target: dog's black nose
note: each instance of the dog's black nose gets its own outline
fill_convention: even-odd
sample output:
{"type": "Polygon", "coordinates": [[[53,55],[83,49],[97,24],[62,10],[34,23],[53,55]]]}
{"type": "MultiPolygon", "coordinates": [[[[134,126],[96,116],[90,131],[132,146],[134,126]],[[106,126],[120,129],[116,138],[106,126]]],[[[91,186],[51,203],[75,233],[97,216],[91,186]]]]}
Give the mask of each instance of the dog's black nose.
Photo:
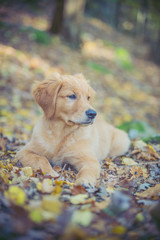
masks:
{"type": "Polygon", "coordinates": [[[95,118],[97,114],[96,111],[95,111],[91,109],[90,109],[85,112],[88,118],[90,119],[94,119],[95,118]]]}

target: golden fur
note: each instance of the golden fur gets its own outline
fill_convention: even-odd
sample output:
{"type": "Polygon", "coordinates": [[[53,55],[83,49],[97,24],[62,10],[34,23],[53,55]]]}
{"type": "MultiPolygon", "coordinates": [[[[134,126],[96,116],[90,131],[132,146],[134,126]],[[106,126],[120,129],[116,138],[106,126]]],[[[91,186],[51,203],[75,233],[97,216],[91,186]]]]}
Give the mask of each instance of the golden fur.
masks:
{"type": "Polygon", "coordinates": [[[130,141],[126,133],[120,130],[115,128],[104,121],[101,117],[97,116],[93,125],[93,118],[90,123],[85,113],[89,109],[93,110],[91,104],[94,97],[94,90],[89,85],[82,74],[77,74],[73,76],[69,75],[62,75],[55,73],[51,79],[36,83],[33,87],[33,96],[44,112],[43,116],[38,121],[34,128],[31,140],[23,149],[18,152],[17,156],[24,166],[30,166],[35,169],[41,168],[44,172],[53,176],[57,176],[58,175],[52,168],[48,160],[56,164],[60,164],[66,162],[74,166],[78,171],[76,182],[78,184],[94,185],[100,174],[100,162],[105,159],[108,155],[113,156],[122,155],[129,149],[130,141]],[[73,100],[70,96],[74,94],[77,98],[73,100]]]}

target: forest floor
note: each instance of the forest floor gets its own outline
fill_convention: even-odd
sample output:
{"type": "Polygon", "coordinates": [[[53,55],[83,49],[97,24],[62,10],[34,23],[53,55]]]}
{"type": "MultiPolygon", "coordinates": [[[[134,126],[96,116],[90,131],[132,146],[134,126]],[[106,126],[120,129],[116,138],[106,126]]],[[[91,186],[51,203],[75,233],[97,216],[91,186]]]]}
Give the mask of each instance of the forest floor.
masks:
{"type": "MultiPolygon", "coordinates": [[[[160,127],[159,119],[160,115],[160,70],[158,66],[148,59],[147,46],[143,45],[140,40],[130,38],[123,35],[97,19],[85,18],[83,28],[83,44],[79,50],[72,48],[57,36],[52,36],[43,31],[47,26],[47,19],[32,16],[24,13],[15,15],[7,13],[11,16],[0,20],[0,60],[1,64],[0,73],[0,109],[1,123],[0,130],[1,134],[0,145],[0,239],[47,239],[108,239],[112,240],[125,239],[159,239],[160,217],[159,209],[160,205],[160,142],[159,137],[150,139],[147,143],[141,140],[134,140],[128,153],[124,156],[113,159],[109,158],[105,159],[102,168],[101,176],[96,187],[92,189],[73,185],[77,174],[68,166],[58,167],[54,166],[55,170],[60,173],[60,177],[56,179],[49,177],[40,171],[35,172],[30,168],[23,168],[15,156],[17,149],[24,145],[30,138],[32,129],[41,112],[34,102],[30,92],[32,83],[36,80],[42,80],[53,72],[58,72],[65,74],[83,73],[97,92],[95,106],[107,121],[117,126],[125,122],[136,120],[147,123],[143,136],[148,138],[148,132],[158,134],[160,127]]],[[[136,132],[131,131],[132,138],[136,132]]]]}

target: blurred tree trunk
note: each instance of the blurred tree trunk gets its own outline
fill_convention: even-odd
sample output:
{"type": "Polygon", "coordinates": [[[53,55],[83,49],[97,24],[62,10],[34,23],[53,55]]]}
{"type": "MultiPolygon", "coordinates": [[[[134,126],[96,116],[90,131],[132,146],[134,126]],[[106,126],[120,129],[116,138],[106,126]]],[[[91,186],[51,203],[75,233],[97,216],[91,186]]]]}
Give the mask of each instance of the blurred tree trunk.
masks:
{"type": "Polygon", "coordinates": [[[107,0],[106,3],[107,11],[107,15],[108,19],[107,21],[113,26],[117,28],[118,28],[119,19],[120,13],[121,2],[118,0],[111,0],[113,1],[107,0]]]}
{"type": "Polygon", "coordinates": [[[140,0],[139,4],[140,4],[139,10],[137,14],[137,25],[138,29],[137,34],[139,34],[139,33],[143,36],[145,40],[147,40],[148,34],[148,24],[149,18],[148,20],[149,14],[149,0],[140,0]]]}
{"type": "Polygon", "coordinates": [[[73,0],[56,0],[56,6],[55,6],[53,18],[50,29],[50,32],[57,34],[61,34],[67,42],[71,43],[73,46],[77,47],[80,45],[81,41],[80,37],[81,33],[81,26],[83,19],[83,15],[85,3],[85,0],[77,0],[79,1],[73,0]]]}
{"type": "Polygon", "coordinates": [[[50,28],[50,32],[54,33],[56,34],[60,32],[62,26],[63,18],[64,2],[66,0],[56,0],[56,5],[54,11],[54,13],[52,21],[50,28]]]}
{"type": "Polygon", "coordinates": [[[157,35],[157,41],[154,43],[152,43],[150,54],[153,59],[154,59],[156,63],[160,65],[160,28],[157,35]]]}

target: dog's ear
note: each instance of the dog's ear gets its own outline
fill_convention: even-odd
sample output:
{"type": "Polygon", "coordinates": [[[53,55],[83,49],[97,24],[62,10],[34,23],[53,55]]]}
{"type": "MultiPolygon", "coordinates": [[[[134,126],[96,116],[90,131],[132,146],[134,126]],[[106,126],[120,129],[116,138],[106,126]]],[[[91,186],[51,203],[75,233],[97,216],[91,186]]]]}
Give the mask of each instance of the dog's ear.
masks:
{"type": "Polygon", "coordinates": [[[61,88],[62,84],[62,80],[60,76],[60,74],[56,73],[46,80],[45,80],[41,82],[37,82],[33,85],[32,89],[32,93],[36,101],[40,106],[44,112],[47,118],[49,119],[53,117],[55,112],[57,96],[61,88]]]}

